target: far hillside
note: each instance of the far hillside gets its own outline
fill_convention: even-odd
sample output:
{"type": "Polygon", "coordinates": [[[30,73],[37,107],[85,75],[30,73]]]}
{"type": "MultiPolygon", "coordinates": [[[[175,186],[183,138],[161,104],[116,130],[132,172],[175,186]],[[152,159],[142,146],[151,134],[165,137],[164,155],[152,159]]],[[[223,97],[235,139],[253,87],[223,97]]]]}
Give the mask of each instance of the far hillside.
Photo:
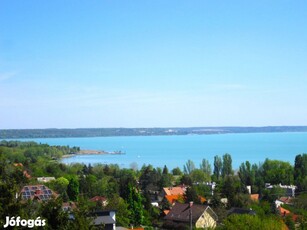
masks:
{"type": "Polygon", "coordinates": [[[172,128],[174,127],[166,128],[88,128],[66,129],[0,129],[0,139],[28,138],[48,138],[81,137],[89,137],[112,136],[143,136],[166,135],[197,135],[216,134],[239,133],[254,133],[277,132],[307,132],[307,126],[268,126],[264,127],[206,127],[172,128]]]}

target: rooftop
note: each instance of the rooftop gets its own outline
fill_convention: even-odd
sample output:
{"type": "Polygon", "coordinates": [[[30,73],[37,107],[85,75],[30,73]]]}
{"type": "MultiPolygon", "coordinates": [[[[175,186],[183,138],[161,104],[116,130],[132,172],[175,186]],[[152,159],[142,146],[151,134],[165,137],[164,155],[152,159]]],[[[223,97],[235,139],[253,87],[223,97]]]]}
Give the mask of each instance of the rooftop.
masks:
{"type": "Polygon", "coordinates": [[[21,197],[24,200],[37,198],[36,199],[43,201],[51,199],[54,196],[59,196],[45,185],[29,185],[23,187],[20,193],[21,197]]]}

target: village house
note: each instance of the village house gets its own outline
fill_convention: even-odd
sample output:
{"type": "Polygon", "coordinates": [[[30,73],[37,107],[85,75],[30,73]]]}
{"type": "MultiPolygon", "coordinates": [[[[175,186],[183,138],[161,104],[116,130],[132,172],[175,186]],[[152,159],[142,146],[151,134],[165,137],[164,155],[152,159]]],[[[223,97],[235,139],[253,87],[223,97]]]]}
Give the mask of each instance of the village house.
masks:
{"type": "Polygon", "coordinates": [[[181,225],[189,225],[192,220],[192,225],[197,228],[215,228],[217,223],[218,218],[214,211],[208,206],[206,205],[191,204],[187,204],[175,203],[175,204],[165,217],[164,216],[165,224],[169,227],[171,227],[175,229],[179,227],[181,225]]]}
{"type": "Polygon", "coordinates": [[[280,216],[283,217],[291,216],[291,217],[294,222],[298,222],[297,221],[299,217],[299,215],[296,215],[292,213],[288,210],[280,206],[279,208],[278,206],[278,211],[280,216]]]}
{"type": "Polygon", "coordinates": [[[165,195],[165,199],[172,205],[173,205],[177,202],[179,201],[180,204],[180,200],[182,204],[184,200],[184,199],[183,195],[179,194],[180,195],[165,195]]]}
{"type": "Polygon", "coordinates": [[[53,197],[57,197],[58,195],[58,194],[54,192],[46,186],[44,185],[27,185],[29,186],[24,186],[21,191],[20,194],[22,200],[26,200],[30,199],[33,200],[35,199],[39,201],[44,201],[49,200],[53,197]]]}
{"type": "Polygon", "coordinates": [[[63,211],[68,212],[70,212],[76,209],[77,207],[75,203],[76,202],[71,202],[72,201],[68,202],[64,202],[62,203],[62,207],[63,211]]]}
{"type": "Polygon", "coordinates": [[[147,186],[145,192],[150,196],[151,204],[154,206],[158,206],[159,198],[160,190],[159,192],[159,187],[151,184],[147,186]]]}
{"type": "Polygon", "coordinates": [[[91,213],[90,217],[94,217],[93,221],[93,225],[98,226],[103,226],[103,229],[108,230],[115,230],[116,228],[116,211],[112,210],[103,210],[105,211],[100,211],[91,213]]]}
{"type": "Polygon", "coordinates": [[[250,199],[253,201],[258,202],[259,200],[259,194],[250,194],[250,199]]]}
{"type": "Polygon", "coordinates": [[[297,188],[297,186],[293,185],[281,185],[283,184],[275,185],[271,185],[270,183],[266,183],[265,186],[266,189],[271,189],[275,187],[280,188],[284,190],[284,196],[295,197],[295,191],[297,188]]]}
{"type": "Polygon", "coordinates": [[[250,193],[250,199],[253,201],[258,202],[259,200],[259,194],[252,194],[252,188],[249,184],[247,187],[246,185],[246,188],[248,192],[249,195],[250,193]]]}
{"type": "Polygon", "coordinates": [[[45,183],[55,180],[55,177],[37,177],[37,181],[40,183],[45,183]]]}
{"type": "MultiPolygon", "coordinates": [[[[28,178],[26,179],[31,179],[31,175],[29,174],[27,170],[23,170],[23,173],[24,177],[28,178]]],[[[17,167],[22,169],[24,167],[22,163],[15,163],[13,164],[16,168],[17,167]]]]}
{"type": "Polygon", "coordinates": [[[68,217],[70,220],[74,220],[74,217],[73,212],[76,208],[77,210],[77,207],[75,203],[76,202],[73,202],[69,201],[71,202],[66,202],[62,203],[62,209],[63,211],[68,213],[68,217]]]}
{"type": "Polygon", "coordinates": [[[292,205],[293,198],[289,197],[280,197],[279,199],[275,200],[275,204],[276,208],[280,207],[280,206],[285,204],[290,205],[292,205]]]}
{"type": "Polygon", "coordinates": [[[217,185],[216,182],[203,182],[201,183],[197,182],[192,184],[195,186],[200,185],[204,185],[209,188],[209,189],[211,193],[211,195],[214,195],[214,191],[217,185]]]}
{"type": "Polygon", "coordinates": [[[165,197],[166,196],[177,196],[179,195],[184,196],[187,188],[185,185],[180,185],[182,186],[172,187],[164,187],[161,192],[158,198],[158,201],[161,202],[165,197]]]}
{"type": "Polygon", "coordinates": [[[100,203],[102,207],[103,205],[103,207],[107,206],[108,202],[106,197],[100,196],[96,196],[92,198],[91,197],[90,201],[96,203],[100,203]]]}

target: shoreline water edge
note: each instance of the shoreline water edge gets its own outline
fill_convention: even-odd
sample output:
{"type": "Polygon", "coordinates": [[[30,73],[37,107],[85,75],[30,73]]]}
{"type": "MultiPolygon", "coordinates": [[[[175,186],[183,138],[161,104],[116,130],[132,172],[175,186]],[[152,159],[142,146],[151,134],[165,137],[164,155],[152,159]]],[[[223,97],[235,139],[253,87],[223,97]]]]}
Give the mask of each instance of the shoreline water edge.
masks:
{"type": "Polygon", "coordinates": [[[124,155],[125,153],[121,151],[116,151],[110,152],[102,150],[95,150],[83,149],[85,150],[80,150],[80,151],[75,153],[63,155],[62,158],[68,158],[80,155],[124,155]]]}

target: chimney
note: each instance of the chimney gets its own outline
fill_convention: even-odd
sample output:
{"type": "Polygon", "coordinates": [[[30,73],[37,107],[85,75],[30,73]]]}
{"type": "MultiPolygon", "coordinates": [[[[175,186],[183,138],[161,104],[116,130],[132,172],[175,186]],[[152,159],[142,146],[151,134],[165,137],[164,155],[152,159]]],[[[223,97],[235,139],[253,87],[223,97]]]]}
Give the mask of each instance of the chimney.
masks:
{"type": "Polygon", "coordinates": [[[249,185],[247,186],[246,186],[248,193],[251,194],[251,186],[249,185]]]}

